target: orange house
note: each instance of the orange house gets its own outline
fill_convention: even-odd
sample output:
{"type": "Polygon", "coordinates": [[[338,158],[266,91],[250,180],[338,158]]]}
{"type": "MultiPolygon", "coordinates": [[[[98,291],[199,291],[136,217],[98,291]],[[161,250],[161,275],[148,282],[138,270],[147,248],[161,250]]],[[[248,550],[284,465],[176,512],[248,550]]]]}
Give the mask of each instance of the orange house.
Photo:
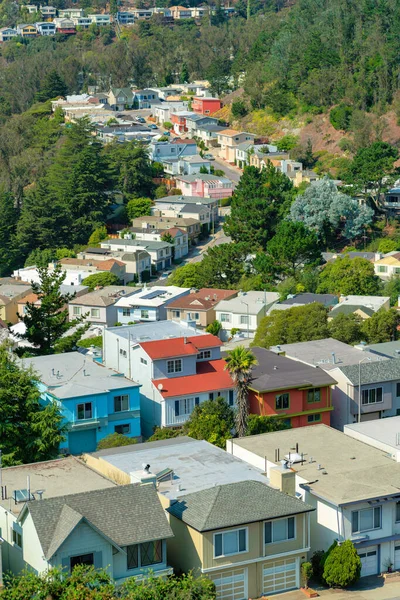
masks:
{"type": "Polygon", "coordinates": [[[331,386],[337,383],[328,373],[318,367],[313,367],[300,362],[278,355],[261,347],[253,347],[252,351],[257,360],[257,365],[253,368],[249,394],[250,413],[274,417],[285,420],[292,428],[300,427],[320,423],[330,425],[330,415],[333,408],[331,401],[331,386]]]}

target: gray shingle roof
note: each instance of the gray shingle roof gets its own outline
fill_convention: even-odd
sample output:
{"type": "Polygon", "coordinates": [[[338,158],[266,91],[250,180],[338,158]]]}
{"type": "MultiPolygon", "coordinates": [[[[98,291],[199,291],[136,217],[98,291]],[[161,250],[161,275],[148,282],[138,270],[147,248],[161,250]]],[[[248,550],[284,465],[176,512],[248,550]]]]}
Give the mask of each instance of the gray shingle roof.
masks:
{"type": "Polygon", "coordinates": [[[173,504],[167,509],[170,513],[198,531],[207,531],[280,517],[313,511],[312,507],[297,499],[272,488],[258,481],[243,481],[214,487],[180,497],[178,501],[173,504]]]}
{"type": "MultiPolygon", "coordinates": [[[[400,358],[392,358],[394,359],[371,362],[366,362],[361,364],[361,379],[362,385],[387,381],[400,380],[400,358]]],[[[352,366],[342,367],[341,370],[354,386],[359,384],[359,365],[350,365],[352,366]]]]}
{"type": "Polygon", "coordinates": [[[354,313],[358,310],[372,317],[375,311],[368,307],[361,305],[354,305],[343,303],[336,306],[335,309],[330,312],[329,316],[333,318],[337,317],[340,314],[348,315],[354,313]]]}
{"type": "Polygon", "coordinates": [[[49,559],[67,538],[80,521],[84,520],[119,547],[155,540],[174,537],[155,489],[152,485],[141,486],[137,485],[127,485],[112,488],[35,501],[26,504],[30,513],[40,541],[45,556],[49,559]]]}

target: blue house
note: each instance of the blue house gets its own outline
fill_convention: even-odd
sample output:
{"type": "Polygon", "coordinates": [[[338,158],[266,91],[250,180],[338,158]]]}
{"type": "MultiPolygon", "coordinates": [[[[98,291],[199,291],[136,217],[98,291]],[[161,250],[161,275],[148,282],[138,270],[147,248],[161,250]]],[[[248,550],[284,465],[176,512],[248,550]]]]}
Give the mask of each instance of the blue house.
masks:
{"type": "Polygon", "coordinates": [[[141,437],[140,418],[140,401],[139,384],[89,359],[78,352],[68,353],[30,358],[22,361],[24,367],[32,367],[37,377],[38,385],[44,403],[55,402],[59,405],[68,427],[66,439],[60,446],[60,451],[75,454],[95,451],[99,441],[111,433],[119,433],[136,438],[141,437]]]}
{"type": "Polygon", "coordinates": [[[149,109],[155,104],[159,104],[160,100],[157,92],[153,90],[147,89],[141,90],[134,90],[134,107],[137,109],[149,109]]]}

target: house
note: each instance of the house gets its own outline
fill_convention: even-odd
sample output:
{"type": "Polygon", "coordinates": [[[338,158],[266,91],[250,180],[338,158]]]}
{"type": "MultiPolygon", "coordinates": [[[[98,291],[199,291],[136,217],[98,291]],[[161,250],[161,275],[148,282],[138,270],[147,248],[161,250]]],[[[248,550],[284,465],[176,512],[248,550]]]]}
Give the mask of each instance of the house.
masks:
{"type": "Polygon", "coordinates": [[[236,156],[236,147],[241,144],[247,141],[253,141],[257,137],[253,134],[245,132],[241,132],[231,129],[224,129],[217,134],[218,144],[220,145],[219,156],[223,159],[229,162],[234,163],[236,156]]]}
{"type": "Polygon", "coordinates": [[[254,140],[250,140],[237,145],[236,148],[235,163],[239,168],[243,169],[245,166],[250,164],[250,158],[253,153],[266,149],[272,153],[277,151],[277,147],[269,144],[254,144],[254,140]]]}
{"type": "Polygon", "coordinates": [[[145,287],[134,290],[134,293],[127,296],[120,297],[115,306],[117,311],[117,322],[124,324],[129,324],[135,321],[158,321],[166,319],[167,314],[166,307],[174,300],[189,293],[191,288],[181,288],[174,286],[154,286],[150,288],[145,287]]]}
{"type": "Polygon", "coordinates": [[[89,247],[77,255],[78,258],[98,261],[108,261],[114,258],[125,265],[125,269],[124,284],[133,281],[141,282],[150,279],[151,267],[151,257],[145,250],[139,249],[128,252],[123,251],[113,251],[106,248],[93,248],[89,247]]]}
{"type": "Polygon", "coordinates": [[[45,21],[46,22],[39,22],[35,23],[36,28],[39,35],[46,36],[54,36],[56,33],[56,27],[54,23],[45,21]]]}
{"type": "MultiPolygon", "coordinates": [[[[109,26],[111,23],[111,18],[110,14],[105,13],[102,13],[98,14],[90,14],[86,15],[91,19],[92,23],[99,27],[105,26],[109,26]]],[[[121,90],[117,90],[118,92],[121,90]]]]}
{"type": "Polygon", "coordinates": [[[222,107],[222,103],[219,99],[211,97],[197,97],[195,96],[192,101],[192,108],[193,112],[198,113],[204,115],[211,115],[216,112],[222,107]]]}
{"type": "Polygon", "coordinates": [[[57,18],[53,19],[53,21],[54,25],[55,23],[57,33],[63,34],[66,35],[71,35],[76,34],[76,26],[74,20],[69,18],[57,18]]]}
{"type": "Polygon", "coordinates": [[[156,272],[161,271],[170,267],[172,263],[172,245],[166,242],[149,241],[130,239],[110,239],[100,243],[101,248],[120,251],[127,253],[131,253],[133,251],[145,251],[151,258],[151,266],[156,272]]]}
{"type": "Polygon", "coordinates": [[[125,484],[135,481],[142,463],[151,464],[150,471],[157,480],[159,496],[162,504],[169,514],[170,525],[175,536],[167,541],[168,559],[176,571],[193,571],[194,575],[204,574],[214,580],[219,598],[233,599],[254,598],[299,587],[300,583],[300,563],[306,558],[309,547],[309,521],[312,508],[294,497],[295,472],[288,469],[272,468],[271,487],[263,472],[263,468],[256,468],[205,441],[182,437],[98,452],[84,456],[85,461],[95,470],[125,484]]]}
{"type": "Polygon", "coordinates": [[[400,494],[396,483],[400,475],[400,466],[383,452],[321,423],[312,427],[305,427],[231,440],[227,440],[227,451],[256,467],[266,469],[268,476],[281,459],[288,461],[296,476],[296,491],[306,503],[317,509],[311,515],[311,551],[326,550],[336,539],[339,543],[351,539],[361,559],[361,577],[378,574],[386,570],[390,561],[396,570],[400,568],[400,494]]]}
{"type": "Polygon", "coordinates": [[[171,122],[173,125],[173,130],[176,135],[180,135],[187,132],[188,130],[186,126],[186,118],[191,116],[193,113],[189,111],[179,111],[171,114],[171,122]]]}
{"type": "Polygon", "coordinates": [[[215,309],[216,313],[216,319],[221,323],[222,327],[221,331],[222,339],[228,339],[230,333],[232,329],[247,333],[247,337],[253,336],[261,320],[266,314],[269,307],[278,300],[279,294],[275,292],[261,292],[251,291],[240,294],[236,297],[219,302],[215,309]]]}
{"type": "MultiPolygon", "coordinates": [[[[141,90],[133,90],[133,104],[135,108],[140,109],[147,109],[152,108],[153,105],[159,103],[158,95],[156,91],[148,89],[141,90]]],[[[133,13],[117,13],[120,14],[128,14],[133,16],[133,13]]],[[[121,25],[123,23],[120,21],[121,25]]]]}
{"type": "MultiPolygon", "coordinates": [[[[383,419],[376,419],[369,421],[345,425],[343,430],[345,434],[365,444],[369,445],[382,451],[392,459],[398,463],[400,462],[399,438],[400,416],[394,416],[383,419]]],[[[400,565],[399,559],[397,569],[400,565]]]]}
{"type": "Polygon", "coordinates": [[[122,286],[106,286],[70,300],[68,305],[69,311],[69,319],[72,320],[76,318],[83,317],[85,322],[95,323],[105,326],[115,325],[118,320],[117,315],[117,310],[115,305],[119,298],[124,296],[128,296],[136,292],[137,288],[122,286]]]}
{"type": "Polygon", "coordinates": [[[18,31],[15,29],[5,27],[0,29],[0,42],[5,42],[9,41],[18,35],[18,31]]]}
{"type": "Polygon", "coordinates": [[[117,488],[115,482],[90,468],[73,456],[65,458],[5,468],[3,465],[0,495],[0,521],[1,537],[4,541],[2,545],[3,563],[4,572],[19,573],[30,565],[32,560],[40,560],[44,552],[29,553],[30,545],[37,542],[27,528],[22,528],[19,518],[28,498],[30,498],[29,504],[39,503],[41,499],[60,497],[73,493],[79,493],[110,488],[117,488]]]}
{"type": "Polygon", "coordinates": [[[216,313],[215,309],[217,304],[222,300],[226,300],[237,296],[238,292],[233,290],[203,288],[198,291],[192,292],[188,295],[182,297],[170,303],[167,308],[167,319],[175,321],[186,320],[195,322],[199,326],[204,328],[216,320],[216,313]]]}
{"type": "Polygon", "coordinates": [[[135,239],[149,241],[151,240],[156,241],[162,241],[162,238],[166,235],[171,235],[173,248],[173,259],[176,260],[180,259],[187,255],[189,251],[189,240],[187,231],[173,226],[167,229],[132,227],[131,226],[130,231],[135,234],[135,239]]]}
{"type": "Polygon", "coordinates": [[[23,8],[28,11],[29,14],[33,14],[37,12],[38,12],[38,6],[36,5],[31,5],[27,4],[29,5],[24,5],[20,7],[23,8]]]}
{"type": "MultiPolygon", "coordinates": [[[[25,315],[27,308],[27,303],[35,304],[33,305],[37,306],[41,306],[41,301],[37,295],[31,292],[19,300],[17,304],[17,309],[18,315],[25,315]]],[[[77,298],[87,293],[88,291],[88,286],[78,285],[74,286],[62,284],[60,286],[60,292],[63,294],[73,294],[77,298]]]]}
{"type": "Polygon", "coordinates": [[[152,140],[149,146],[149,156],[152,161],[163,162],[164,159],[169,159],[171,158],[176,159],[184,157],[189,157],[197,155],[199,158],[196,142],[195,140],[191,140],[176,138],[169,141],[152,140]]]}
{"type": "Polygon", "coordinates": [[[18,302],[23,298],[29,295],[32,290],[29,283],[16,282],[8,284],[9,283],[0,284],[0,319],[4,322],[14,324],[18,322],[18,302]]]}
{"type": "MultiPolygon", "coordinates": [[[[162,216],[180,216],[181,212],[184,208],[187,213],[188,206],[205,208],[209,210],[210,214],[210,222],[214,223],[218,222],[218,208],[219,200],[215,198],[208,198],[193,196],[187,196],[182,195],[178,196],[168,196],[154,200],[154,209],[152,209],[153,214],[157,211],[161,212],[162,216]]],[[[195,211],[189,215],[197,219],[195,211]]],[[[208,218],[202,219],[198,220],[206,222],[208,218]]]]}
{"type": "MultiPolygon", "coordinates": [[[[92,20],[89,18],[84,16],[81,16],[77,17],[71,17],[71,19],[75,25],[81,29],[88,29],[92,23],[92,20]]],[[[102,102],[100,99],[100,103],[106,103],[106,102],[102,102]]],[[[106,100],[107,101],[107,97],[106,100]]]]}
{"type": "Polygon", "coordinates": [[[397,215],[400,207],[400,187],[389,189],[384,198],[383,203],[384,208],[392,215],[397,215]]]}
{"type": "Polygon", "coordinates": [[[172,17],[177,20],[188,18],[191,18],[192,14],[190,8],[181,6],[177,5],[179,6],[172,6],[168,9],[172,17]]]}
{"type": "Polygon", "coordinates": [[[278,302],[270,307],[268,313],[269,316],[273,310],[286,310],[295,307],[304,306],[316,303],[322,304],[322,305],[329,310],[339,303],[338,296],[331,294],[299,293],[301,294],[291,294],[284,300],[278,302]]]}
{"type": "Polygon", "coordinates": [[[129,229],[135,234],[137,239],[155,239],[147,236],[153,230],[163,231],[165,233],[172,228],[178,228],[186,233],[187,239],[190,243],[196,243],[202,231],[202,224],[196,219],[192,217],[184,217],[180,216],[174,217],[157,216],[153,215],[151,216],[139,217],[132,220],[132,228],[129,229]],[[144,232],[146,236],[138,237],[137,235],[140,231],[144,232]]]}
{"type": "Polygon", "coordinates": [[[152,208],[152,215],[159,217],[172,217],[190,219],[194,219],[200,222],[201,227],[206,224],[209,231],[211,230],[213,225],[213,212],[208,208],[202,205],[187,204],[185,205],[177,205],[168,209],[161,210],[157,208],[152,208]]]}
{"type": "Polygon", "coordinates": [[[41,14],[44,21],[50,21],[57,16],[57,10],[55,7],[51,6],[43,6],[41,5],[39,10],[41,14]]]}
{"type": "Polygon", "coordinates": [[[132,9],[131,13],[132,12],[134,16],[135,20],[147,20],[151,18],[153,14],[152,10],[150,9],[132,9]]]}
{"type": "Polygon", "coordinates": [[[68,353],[26,358],[21,361],[25,368],[33,367],[43,403],[48,404],[54,402],[60,407],[64,421],[68,427],[66,438],[60,445],[60,451],[75,454],[95,450],[99,441],[108,435],[114,433],[122,433],[133,438],[141,438],[140,417],[140,403],[139,384],[87,358],[79,352],[68,352],[68,353]]]}
{"type": "Polygon", "coordinates": [[[162,160],[163,167],[165,172],[170,175],[193,175],[201,173],[205,169],[208,173],[212,165],[210,161],[202,158],[198,155],[189,156],[176,159],[172,158],[168,159],[166,158],[162,160]]]}
{"type": "Polygon", "coordinates": [[[394,252],[390,253],[374,262],[374,269],[375,273],[380,279],[385,280],[389,279],[393,277],[399,276],[400,272],[400,252],[394,252]]]}
{"type": "Polygon", "coordinates": [[[180,97],[181,92],[181,88],[180,86],[178,87],[169,86],[165,87],[153,87],[149,89],[156,91],[157,92],[160,99],[160,100],[164,101],[168,101],[171,97],[180,97]]]}
{"type": "Polygon", "coordinates": [[[37,31],[35,25],[31,24],[18,24],[16,30],[17,28],[17,34],[25,38],[32,38],[37,36],[37,31]]]}
{"type": "Polygon", "coordinates": [[[132,90],[129,88],[118,88],[112,87],[108,94],[108,103],[111,109],[117,111],[122,111],[126,109],[131,108],[133,104],[133,99],[134,99],[132,90]]]}
{"type": "MultiPolygon", "coordinates": [[[[330,425],[343,431],[343,426],[349,423],[353,423],[358,414],[358,385],[361,377],[361,384],[363,384],[363,368],[387,359],[387,357],[371,351],[365,346],[354,347],[331,338],[290,344],[284,344],[270,348],[270,350],[289,358],[323,370],[330,374],[335,380],[331,392],[331,403],[333,409],[330,425]],[[351,385],[343,370],[351,367],[357,374],[357,383],[351,385]]],[[[379,414],[376,413],[376,404],[367,402],[361,406],[360,420],[379,418],[379,414]]]]}
{"type": "Polygon", "coordinates": [[[201,127],[207,125],[218,125],[218,119],[217,119],[199,114],[193,112],[186,117],[186,127],[189,135],[195,134],[196,130],[201,127]]]}
{"type": "Polygon", "coordinates": [[[125,26],[129,25],[133,25],[135,21],[135,18],[133,13],[128,11],[118,11],[116,17],[117,22],[121,25],[125,26]]]}
{"type": "Polygon", "coordinates": [[[71,18],[69,19],[76,18],[80,18],[84,16],[84,9],[78,8],[70,8],[66,9],[60,9],[58,12],[58,16],[61,18],[71,18]]]}
{"type": "Polygon", "coordinates": [[[198,125],[193,135],[201,141],[203,141],[207,146],[211,146],[216,147],[218,142],[218,134],[222,131],[227,127],[218,125],[211,124],[209,125],[198,125]]]}
{"type": "MultiPolygon", "coordinates": [[[[84,277],[87,277],[86,273],[92,274],[96,273],[107,272],[114,274],[120,281],[124,281],[125,279],[126,272],[124,263],[113,258],[106,260],[96,260],[72,258],[64,258],[58,261],[62,268],[67,274],[71,273],[77,273],[82,275],[82,282],[84,277]]],[[[54,269],[55,263],[49,263],[49,269],[50,273],[54,269]]]]}
{"type": "Polygon", "coordinates": [[[220,199],[232,196],[235,184],[231,180],[226,177],[199,173],[192,175],[178,175],[175,177],[177,187],[182,190],[182,194],[194,197],[204,197],[220,199]]]}
{"type": "Polygon", "coordinates": [[[361,317],[362,320],[369,318],[380,309],[386,310],[390,309],[390,297],[374,296],[364,296],[348,295],[348,296],[339,296],[339,303],[333,307],[329,313],[328,319],[330,320],[341,314],[355,314],[361,317]]]}
{"type": "MultiPolygon", "coordinates": [[[[187,109],[187,101],[175,100],[177,101],[171,101],[163,102],[154,106],[154,116],[158,124],[162,125],[166,122],[171,122],[172,115],[178,112],[183,111],[187,109]]],[[[158,98],[162,99],[160,93],[158,98]]]]}
{"type": "Polygon", "coordinates": [[[398,358],[400,354],[400,340],[395,340],[397,341],[386,342],[374,344],[370,344],[366,345],[362,343],[356,346],[358,348],[362,350],[366,350],[372,353],[382,357],[393,358],[398,358]]]}

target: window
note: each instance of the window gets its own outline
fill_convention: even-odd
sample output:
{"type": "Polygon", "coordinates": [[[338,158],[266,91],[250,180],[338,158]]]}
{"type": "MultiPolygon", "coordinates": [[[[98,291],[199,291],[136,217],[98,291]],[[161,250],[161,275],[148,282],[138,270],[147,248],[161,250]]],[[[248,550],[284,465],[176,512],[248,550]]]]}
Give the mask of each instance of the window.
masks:
{"type": "Polygon", "coordinates": [[[229,390],[229,402],[228,400],[229,406],[233,406],[234,404],[234,394],[233,390],[229,390]]]}
{"type": "Polygon", "coordinates": [[[189,313],[188,318],[194,320],[199,320],[199,313],[189,313]]]}
{"type": "Polygon", "coordinates": [[[211,351],[209,350],[204,350],[206,351],[202,351],[197,355],[197,359],[199,360],[212,358],[211,357],[211,351]]]}
{"type": "Polygon", "coordinates": [[[396,522],[400,522],[400,501],[397,501],[396,504],[396,516],[395,518],[396,522]]]}
{"type": "Polygon", "coordinates": [[[172,317],[176,318],[180,318],[180,310],[172,310],[172,317]]]}
{"type": "Polygon", "coordinates": [[[147,310],[141,310],[141,319],[148,319],[149,317],[149,311],[147,310]]]}
{"type": "Polygon", "coordinates": [[[77,306],[73,306],[73,315],[81,315],[81,307],[77,306]]]}
{"type": "Polygon", "coordinates": [[[214,398],[214,394],[215,393],[211,392],[209,394],[209,400],[213,400],[214,398]]]}
{"type": "Polygon", "coordinates": [[[214,534],[214,558],[246,552],[248,551],[247,546],[247,528],[229,531],[221,533],[214,534]]]}
{"type": "Polygon", "coordinates": [[[365,405],[379,403],[383,401],[383,391],[382,387],[378,387],[380,388],[373,388],[365,390],[362,390],[362,404],[365,405]]]}
{"type": "Polygon", "coordinates": [[[352,512],[352,533],[357,533],[370,530],[377,529],[381,528],[381,506],[366,509],[352,512]]]}
{"type": "Polygon", "coordinates": [[[320,388],[314,388],[316,389],[308,390],[307,395],[307,402],[309,403],[313,403],[320,402],[321,400],[321,392],[320,388]]]}
{"type": "Polygon", "coordinates": [[[92,404],[93,403],[90,402],[86,403],[82,403],[77,405],[77,418],[78,420],[91,419],[92,417],[92,404]]]}
{"type": "Polygon", "coordinates": [[[399,381],[396,385],[396,397],[400,397],[400,384],[399,381]]]}
{"type": "Polygon", "coordinates": [[[311,414],[313,415],[308,415],[307,419],[308,423],[320,422],[321,420],[321,414],[311,414]]]}
{"type": "Polygon", "coordinates": [[[142,364],[146,365],[148,364],[147,360],[141,357],[140,360],[140,361],[142,364]]]}
{"type": "Polygon", "coordinates": [[[122,313],[123,316],[126,317],[130,317],[131,313],[130,309],[128,308],[123,308],[122,313]]]}
{"type": "Polygon", "coordinates": [[[387,267],[385,266],[379,265],[378,268],[378,272],[382,273],[386,273],[387,271],[387,267]]]}
{"type": "Polygon", "coordinates": [[[188,398],[175,401],[175,416],[189,415],[192,413],[194,406],[199,405],[199,397],[194,398],[188,398]]]}
{"type": "Polygon", "coordinates": [[[120,434],[129,434],[130,432],[130,424],[120,424],[122,425],[118,425],[114,426],[114,432],[120,434]]]}
{"type": "Polygon", "coordinates": [[[94,308],[92,308],[91,311],[91,317],[95,318],[99,318],[100,316],[100,309],[94,308]]]}
{"type": "Polygon", "coordinates": [[[140,545],[140,553],[141,567],[146,566],[163,562],[162,561],[162,540],[148,542],[140,545]]]}
{"type": "Polygon", "coordinates": [[[20,548],[22,548],[22,534],[13,529],[12,530],[12,543],[20,548]]]}
{"type": "Polygon", "coordinates": [[[139,567],[138,545],[132,545],[127,547],[127,568],[128,570],[135,569],[139,567]]]}
{"type": "Polygon", "coordinates": [[[120,395],[114,397],[114,411],[117,412],[125,411],[129,410],[129,396],[127,395],[120,395]]]}
{"type": "Polygon", "coordinates": [[[289,393],[285,393],[276,396],[276,410],[288,409],[290,404],[289,399],[289,393]]]}
{"type": "Polygon", "coordinates": [[[94,557],[93,553],[89,553],[87,554],[75,556],[70,558],[70,567],[71,571],[73,570],[75,566],[80,565],[94,565],[94,557]]]}
{"type": "Polygon", "coordinates": [[[220,318],[220,322],[226,322],[230,323],[231,321],[231,315],[228,313],[221,313],[220,318]]]}
{"type": "Polygon", "coordinates": [[[243,324],[248,325],[250,322],[249,316],[247,315],[240,315],[240,324],[243,324]]]}
{"type": "Polygon", "coordinates": [[[127,354],[126,350],[122,349],[121,348],[119,352],[120,354],[121,355],[125,357],[127,356],[127,354]]]}
{"type": "Polygon", "coordinates": [[[182,361],[181,359],[177,359],[175,360],[171,360],[167,361],[167,372],[170,373],[174,373],[181,372],[182,370],[182,361]]]}
{"type": "Polygon", "coordinates": [[[267,522],[264,524],[264,528],[265,544],[273,543],[295,539],[295,517],[291,517],[286,519],[281,519],[267,522]]]}

